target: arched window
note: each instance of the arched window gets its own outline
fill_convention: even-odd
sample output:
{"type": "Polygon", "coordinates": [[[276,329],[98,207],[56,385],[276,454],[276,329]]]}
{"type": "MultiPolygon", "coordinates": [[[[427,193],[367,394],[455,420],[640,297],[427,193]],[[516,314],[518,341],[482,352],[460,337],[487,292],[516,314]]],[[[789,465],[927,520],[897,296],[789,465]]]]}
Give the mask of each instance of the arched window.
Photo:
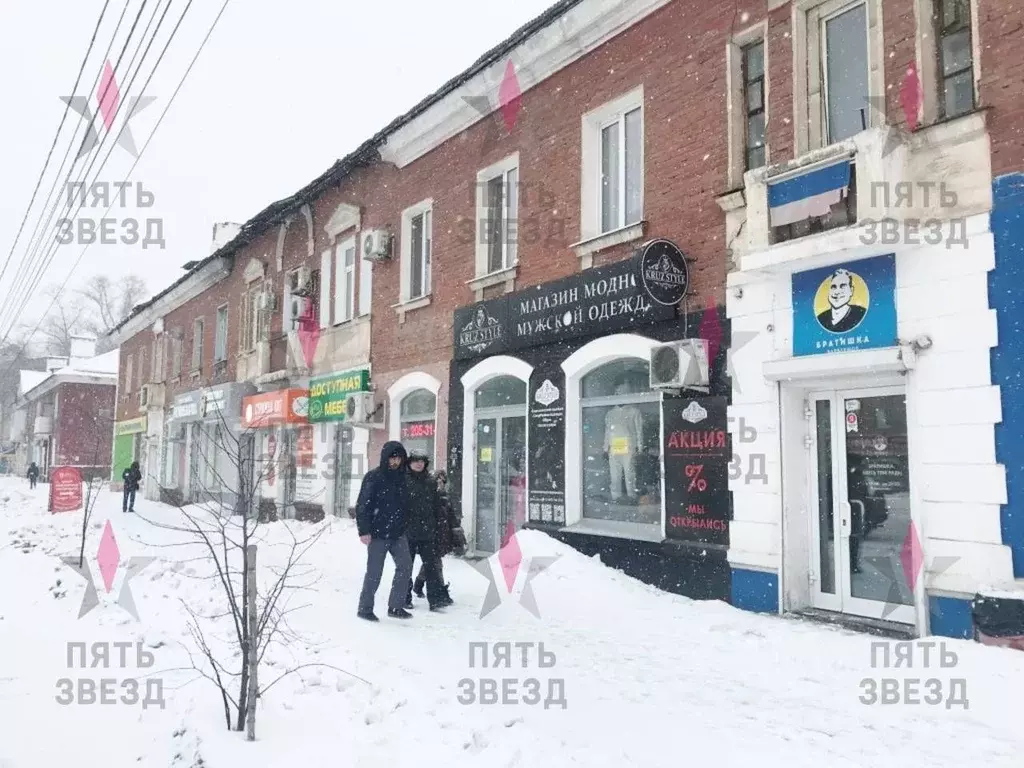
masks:
{"type": "Polygon", "coordinates": [[[498,376],[481,385],[475,392],[475,409],[481,409],[515,405],[525,405],[527,398],[527,385],[525,381],[512,376],[498,376]]]}
{"type": "Polygon", "coordinates": [[[419,450],[424,452],[430,457],[434,457],[436,417],[436,397],[430,390],[418,389],[409,393],[402,399],[399,407],[400,415],[400,439],[407,451],[419,450]]]}
{"type": "Polygon", "coordinates": [[[583,472],[582,514],[585,518],[661,526],[660,419],[660,395],[649,387],[649,363],[645,360],[629,358],[610,361],[586,374],[581,381],[582,468],[583,472]]]}

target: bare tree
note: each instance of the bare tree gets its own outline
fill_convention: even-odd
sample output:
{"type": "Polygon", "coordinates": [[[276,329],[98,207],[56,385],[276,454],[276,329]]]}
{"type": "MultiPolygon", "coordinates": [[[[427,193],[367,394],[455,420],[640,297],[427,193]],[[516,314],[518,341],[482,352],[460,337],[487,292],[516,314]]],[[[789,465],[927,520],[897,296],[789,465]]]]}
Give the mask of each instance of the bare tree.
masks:
{"type": "Polygon", "coordinates": [[[71,350],[71,337],[84,331],[87,320],[87,313],[81,304],[61,295],[59,286],[52,286],[43,292],[43,297],[52,299],[52,305],[38,327],[40,341],[47,354],[59,357],[69,357],[71,350]]]}
{"type": "Polygon", "coordinates": [[[129,316],[133,308],[147,297],[148,293],[145,282],[138,275],[128,275],[115,282],[105,275],[95,275],[77,292],[89,309],[82,325],[86,331],[98,337],[103,336],[129,316]]]}
{"type": "Polygon", "coordinates": [[[229,428],[222,415],[217,424],[202,423],[197,462],[190,462],[191,500],[180,500],[181,521],[169,523],[146,519],[155,527],[183,534],[183,541],[159,546],[199,548],[203,553],[193,561],[207,564],[211,572],[197,577],[215,582],[219,587],[220,604],[215,611],[203,610],[182,601],[189,618],[188,627],[197,655],[189,651],[193,671],[214,684],[218,692],[228,730],[245,731],[247,740],[255,740],[256,702],[280,680],[307,667],[325,667],[350,674],[326,664],[298,664],[265,683],[260,674],[260,665],[271,646],[284,647],[298,638],[286,622],[289,615],[305,606],[292,604],[296,594],[311,588],[319,578],[317,571],[302,561],[328,527],[289,521],[281,524],[290,539],[282,547],[279,566],[267,562],[266,552],[278,548],[266,541],[270,516],[260,512],[260,489],[265,479],[282,463],[277,456],[256,457],[254,432],[247,430],[238,435],[229,428]],[[257,548],[264,552],[257,570],[257,548]]]}
{"type": "Polygon", "coordinates": [[[101,456],[101,447],[106,447],[98,437],[100,433],[112,434],[115,421],[114,409],[98,409],[91,418],[93,432],[97,437],[93,442],[94,446],[90,470],[83,479],[86,483],[79,557],[79,568],[84,567],[84,554],[87,530],[95,506],[106,479],[105,474],[99,470],[99,463],[101,456]]]}

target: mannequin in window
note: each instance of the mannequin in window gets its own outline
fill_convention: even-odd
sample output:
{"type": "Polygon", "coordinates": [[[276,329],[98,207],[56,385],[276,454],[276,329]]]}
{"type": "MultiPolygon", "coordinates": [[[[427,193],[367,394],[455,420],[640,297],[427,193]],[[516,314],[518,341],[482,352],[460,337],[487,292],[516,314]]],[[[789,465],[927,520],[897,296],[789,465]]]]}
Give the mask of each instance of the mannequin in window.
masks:
{"type": "MultiPolygon", "coordinates": [[[[625,493],[630,499],[636,495],[636,459],[642,443],[643,424],[640,409],[633,405],[620,405],[609,409],[605,419],[606,424],[604,443],[604,451],[608,454],[611,496],[614,501],[620,499],[623,494],[622,485],[625,480],[625,493]]],[[[629,395],[629,386],[621,383],[616,389],[616,395],[629,395]]]]}

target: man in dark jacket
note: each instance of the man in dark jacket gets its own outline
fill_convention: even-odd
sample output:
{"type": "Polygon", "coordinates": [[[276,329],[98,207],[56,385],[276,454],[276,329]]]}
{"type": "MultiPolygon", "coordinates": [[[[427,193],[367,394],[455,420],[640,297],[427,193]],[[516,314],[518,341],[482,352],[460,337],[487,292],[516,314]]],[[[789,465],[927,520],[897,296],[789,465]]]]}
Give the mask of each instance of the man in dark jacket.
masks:
{"type": "Polygon", "coordinates": [[[27,475],[30,485],[30,489],[35,488],[38,480],[39,473],[39,469],[36,462],[31,462],[28,468],[27,475]]]}
{"type": "MultiPolygon", "coordinates": [[[[444,512],[442,498],[438,492],[436,482],[429,472],[429,458],[422,452],[414,451],[409,460],[409,471],[410,515],[408,534],[411,558],[410,566],[418,554],[421,558],[425,572],[427,597],[430,610],[436,611],[451,603],[445,599],[439,571],[436,549],[436,538],[444,512]]],[[[410,578],[407,583],[405,608],[412,608],[412,585],[410,567],[410,578]]]]}
{"type": "Polygon", "coordinates": [[[401,443],[391,440],[382,447],[380,466],[367,472],[363,479],[357,503],[356,514],[358,535],[368,549],[367,567],[359,602],[357,616],[369,621],[379,621],[373,611],[375,596],[381,580],[386,556],[390,553],[396,568],[388,603],[388,616],[407,620],[411,615],[404,608],[412,567],[408,541],[406,536],[410,501],[405,465],[407,454],[401,443]]]}
{"type": "Polygon", "coordinates": [[[134,512],[134,506],[136,494],[140,486],[142,475],[138,461],[134,461],[130,466],[124,470],[122,474],[123,488],[123,512],[134,512]]]}

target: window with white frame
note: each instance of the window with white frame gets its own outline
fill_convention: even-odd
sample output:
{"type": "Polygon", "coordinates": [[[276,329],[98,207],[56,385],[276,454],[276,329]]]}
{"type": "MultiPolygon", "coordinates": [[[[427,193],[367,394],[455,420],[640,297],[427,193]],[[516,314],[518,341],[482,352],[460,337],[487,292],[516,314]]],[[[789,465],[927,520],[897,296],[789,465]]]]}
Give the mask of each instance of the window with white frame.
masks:
{"type": "Polygon", "coordinates": [[[432,201],[428,200],[403,211],[402,219],[402,300],[406,302],[413,301],[427,296],[431,293],[432,201]]]}
{"type": "Polygon", "coordinates": [[[179,328],[171,333],[171,338],[170,343],[171,347],[170,351],[171,361],[171,374],[172,378],[176,378],[180,376],[182,367],[183,347],[183,331],[179,328]]]}
{"type": "Polygon", "coordinates": [[[426,389],[417,389],[404,396],[399,404],[400,422],[400,440],[408,452],[421,451],[433,458],[435,447],[436,409],[437,399],[434,393],[426,389]]]}
{"type": "Polygon", "coordinates": [[[742,63],[745,128],[745,171],[762,167],[766,162],[765,143],[766,117],[765,69],[764,44],[763,38],[742,48],[742,63]]]}
{"type": "Polygon", "coordinates": [[[582,178],[583,186],[581,191],[583,239],[595,237],[640,223],[643,217],[644,157],[643,91],[641,87],[583,116],[582,178]]]}
{"type": "Polygon", "coordinates": [[[935,33],[938,63],[938,115],[939,119],[954,117],[972,111],[975,106],[971,5],[970,0],[935,0],[935,33]]]}
{"type": "Polygon", "coordinates": [[[129,354],[127,357],[125,381],[125,387],[124,385],[125,392],[131,392],[133,385],[133,367],[134,360],[133,355],[129,354]]]}
{"type": "Polygon", "coordinates": [[[204,348],[204,340],[205,324],[203,318],[197,318],[194,323],[191,367],[193,371],[199,371],[202,367],[204,348]]]}
{"type": "Polygon", "coordinates": [[[869,77],[867,7],[863,1],[823,17],[819,34],[821,43],[826,135],[828,145],[852,137],[869,126],[869,77]]]}
{"type": "Polygon", "coordinates": [[[519,157],[517,153],[477,173],[477,246],[476,273],[478,277],[509,269],[517,263],[519,187],[519,157]]]}
{"type": "Polygon", "coordinates": [[[254,350],[258,341],[265,338],[268,313],[260,311],[259,298],[263,290],[263,281],[255,280],[248,284],[239,307],[239,347],[241,352],[250,352],[254,350]]]}
{"type": "Polygon", "coordinates": [[[339,324],[353,319],[355,312],[356,286],[356,264],[358,251],[355,238],[348,238],[337,245],[335,249],[335,270],[334,323],[339,324]]]}
{"type": "Polygon", "coordinates": [[[218,307],[216,315],[215,359],[215,362],[221,362],[227,359],[228,318],[228,305],[225,304],[218,307]]]}
{"type": "Polygon", "coordinates": [[[165,359],[166,335],[160,334],[154,340],[152,354],[152,373],[151,380],[156,383],[163,382],[165,375],[165,359]]]}

